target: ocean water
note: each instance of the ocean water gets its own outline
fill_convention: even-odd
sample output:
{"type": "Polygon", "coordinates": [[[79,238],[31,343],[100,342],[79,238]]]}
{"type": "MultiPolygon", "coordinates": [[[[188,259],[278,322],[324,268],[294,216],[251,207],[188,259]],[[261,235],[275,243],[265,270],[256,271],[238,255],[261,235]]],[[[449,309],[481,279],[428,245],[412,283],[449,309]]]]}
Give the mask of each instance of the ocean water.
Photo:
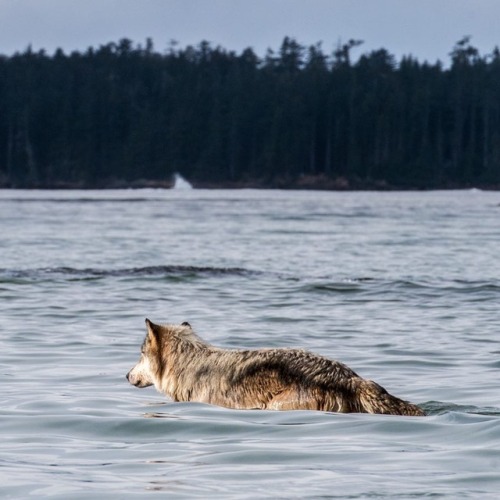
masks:
{"type": "Polygon", "coordinates": [[[500,193],[473,191],[383,193],[369,192],[304,192],[282,191],[126,190],[122,191],[0,191],[0,498],[225,498],[232,499],[287,498],[499,498],[500,477],[500,193]],[[427,418],[314,412],[240,411],[193,403],[174,403],[151,388],[138,389],[128,384],[124,375],[136,363],[145,331],[145,316],[156,322],[189,322],[208,342],[225,347],[302,347],[344,362],[364,377],[373,379],[396,395],[421,405],[428,413],[427,418]]]}

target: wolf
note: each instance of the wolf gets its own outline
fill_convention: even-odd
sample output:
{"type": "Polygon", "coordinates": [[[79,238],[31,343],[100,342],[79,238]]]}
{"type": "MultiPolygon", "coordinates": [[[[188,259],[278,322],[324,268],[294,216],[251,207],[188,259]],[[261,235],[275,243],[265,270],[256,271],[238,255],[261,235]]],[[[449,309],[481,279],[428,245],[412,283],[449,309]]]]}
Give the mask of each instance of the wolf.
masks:
{"type": "Polygon", "coordinates": [[[192,401],[212,404],[234,409],[313,410],[347,413],[351,412],[413,416],[424,416],[424,411],[416,405],[393,396],[375,382],[362,378],[343,363],[301,349],[287,348],[271,348],[252,350],[218,348],[203,341],[194,331],[189,323],[158,325],[146,319],[147,334],[142,345],[139,362],[126,375],[127,380],[134,386],[142,388],[154,385],[157,390],[177,401],[192,401]]]}

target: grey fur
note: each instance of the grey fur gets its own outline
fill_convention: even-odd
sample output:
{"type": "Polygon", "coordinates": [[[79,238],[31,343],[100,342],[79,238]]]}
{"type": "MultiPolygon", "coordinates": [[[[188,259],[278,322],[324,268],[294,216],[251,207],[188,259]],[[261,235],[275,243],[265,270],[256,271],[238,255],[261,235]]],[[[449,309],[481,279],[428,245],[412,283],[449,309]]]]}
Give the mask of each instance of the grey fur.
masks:
{"type": "Polygon", "coordinates": [[[283,348],[251,350],[235,350],[218,348],[208,344],[195,334],[188,322],[178,325],[157,325],[146,319],[147,334],[142,347],[141,358],[138,363],[127,375],[128,382],[138,387],[155,386],[157,390],[169,396],[175,401],[194,401],[241,409],[308,410],[317,410],[347,413],[354,412],[421,416],[425,413],[417,406],[393,396],[375,382],[361,378],[352,370],[344,364],[304,350],[283,348]]]}

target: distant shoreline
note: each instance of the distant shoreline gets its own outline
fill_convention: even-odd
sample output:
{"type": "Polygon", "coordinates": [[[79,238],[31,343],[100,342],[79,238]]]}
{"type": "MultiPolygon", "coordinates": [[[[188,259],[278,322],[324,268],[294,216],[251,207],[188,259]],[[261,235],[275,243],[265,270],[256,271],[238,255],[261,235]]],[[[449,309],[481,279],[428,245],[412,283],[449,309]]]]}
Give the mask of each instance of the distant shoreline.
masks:
{"type": "MultiPolygon", "coordinates": [[[[314,176],[308,175],[293,180],[279,179],[270,181],[249,180],[245,181],[207,182],[188,181],[194,189],[220,190],[231,189],[253,189],[270,190],[274,189],[310,191],[424,191],[478,189],[488,191],[500,191],[500,185],[490,184],[471,184],[448,183],[425,185],[414,184],[394,185],[382,180],[369,181],[358,179],[348,179],[343,177],[331,178],[322,175],[314,176]]],[[[115,180],[109,180],[97,183],[71,182],[60,182],[29,185],[16,185],[0,184],[0,189],[53,190],[107,190],[130,189],[175,189],[174,180],[154,180],[140,179],[135,181],[115,180]]]]}
{"type": "Polygon", "coordinates": [[[278,50],[260,58],[249,47],[240,54],[203,41],[199,45],[162,51],[154,50],[151,40],[145,47],[128,39],[69,54],[59,51],[52,56],[29,49],[0,61],[0,187],[54,189],[170,188],[178,175],[195,188],[216,189],[287,189],[343,191],[372,190],[500,189],[500,85],[500,48],[481,56],[466,35],[451,48],[449,68],[406,57],[399,61],[384,48],[363,54],[355,63],[350,54],[362,41],[351,39],[329,54],[319,46],[306,47],[287,35],[278,50]]]}

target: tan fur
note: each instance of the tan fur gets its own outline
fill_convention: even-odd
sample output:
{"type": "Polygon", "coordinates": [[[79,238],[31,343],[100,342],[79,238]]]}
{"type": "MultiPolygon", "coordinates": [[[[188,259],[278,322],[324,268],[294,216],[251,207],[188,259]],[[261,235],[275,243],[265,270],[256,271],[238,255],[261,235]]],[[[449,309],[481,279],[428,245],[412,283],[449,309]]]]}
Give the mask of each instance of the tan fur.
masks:
{"type": "Polygon", "coordinates": [[[147,334],[143,344],[139,362],[127,375],[128,382],[138,387],[155,386],[157,390],[169,396],[175,401],[194,401],[240,409],[305,410],[317,410],[347,413],[354,412],[421,416],[425,413],[417,406],[392,396],[383,388],[374,382],[360,377],[344,364],[300,349],[278,349],[240,350],[221,349],[208,344],[196,335],[188,323],[180,325],[156,325],[146,319],[147,334]]]}

